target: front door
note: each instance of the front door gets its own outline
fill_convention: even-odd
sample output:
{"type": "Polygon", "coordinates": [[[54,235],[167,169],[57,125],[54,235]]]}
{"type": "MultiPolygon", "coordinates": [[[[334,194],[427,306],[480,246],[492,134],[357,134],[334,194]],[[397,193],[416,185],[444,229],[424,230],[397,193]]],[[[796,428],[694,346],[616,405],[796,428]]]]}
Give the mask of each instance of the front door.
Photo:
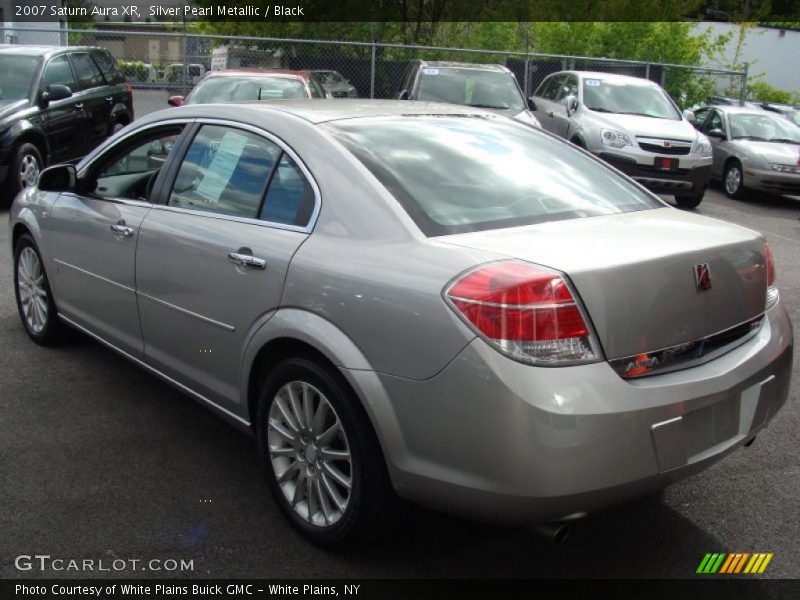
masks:
{"type": "Polygon", "coordinates": [[[289,261],[308,234],[307,229],[317,198],[304,171],[284,148],[256,130],[205,124],[198,129],[161,204],[156,204],[141,226],[137,256],[137,284],[147,363],[223,407],[232,408],[239,402],[241,361],[245,344],[256,327],[279,306],[289,261]]]}
{"type": "Polygon", "coordinates": [[[151,208],[149,197],[164,158],[174,143],[182,127],[173,125],[153,130],[112,147],[79,174],[81,181],[91,182],[83,192],[61,194],[42,223],[54,262],[55,269],[51,277],[60,313],[131,355],[142,357],[142,338],[136,299],[135,255],[141,223],[151,208]],[[155,147],[161,150],[162,156],[154,156],[155,147]]]}

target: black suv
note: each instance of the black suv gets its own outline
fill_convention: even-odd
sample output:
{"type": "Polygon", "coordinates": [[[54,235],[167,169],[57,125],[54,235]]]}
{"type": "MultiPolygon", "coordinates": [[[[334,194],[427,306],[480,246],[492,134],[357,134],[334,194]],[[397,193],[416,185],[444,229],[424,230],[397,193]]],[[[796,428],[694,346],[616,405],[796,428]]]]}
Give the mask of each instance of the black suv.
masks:
{"type": "Polygon", "coordinates": [[[73,161],[82,157],[117,129],[133,121],[132,92],[117,69],[116,61],[106,49],[95,47],[66,47],[0,46],[0,184],[8,199],[24,188],[35,184],[41,169],[48,164],[73,161]]]}

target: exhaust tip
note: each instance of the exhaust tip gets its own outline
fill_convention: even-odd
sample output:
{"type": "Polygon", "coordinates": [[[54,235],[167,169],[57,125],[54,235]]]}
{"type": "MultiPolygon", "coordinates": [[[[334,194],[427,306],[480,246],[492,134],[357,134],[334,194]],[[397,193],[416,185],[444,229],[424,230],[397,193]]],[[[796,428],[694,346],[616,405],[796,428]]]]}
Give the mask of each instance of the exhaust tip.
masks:
{"type": "Polygon", "coordinates": [[[570,530],[570,526],[564,522],[553,522],[533,525],[529,529],[536,535],[556,544],[564,543],[569,536],[570,530]]]}

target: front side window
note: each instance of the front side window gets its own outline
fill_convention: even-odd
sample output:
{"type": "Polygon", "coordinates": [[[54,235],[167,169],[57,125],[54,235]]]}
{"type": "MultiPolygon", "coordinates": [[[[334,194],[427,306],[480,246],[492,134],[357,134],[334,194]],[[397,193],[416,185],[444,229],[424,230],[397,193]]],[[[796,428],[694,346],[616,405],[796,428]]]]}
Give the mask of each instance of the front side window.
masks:
{"type": "Polygon", "coordinates": [[[75,71],[79,89],[89,89],[104,85],[105,81],[100,70],[91,58],[88,53],[78,53],[72,55],[72,60],[75,71]]]}
{"type": "Polygon", "coordinates": [[[714,110],[711,113],[705,126],[704,127],[704,131],[719,130],[724,132],[724,128],[722,116],[719,111],[714,110]]]}
{"type": "Polygon", "coordinates": [[[94,186],[91,195],[104,198],[116,198],[152,201],[151,195],[155,179],[174,148],[183,126],[170,126],[138,136],[134,141],[124,143],[123,147],[113,149],[98,161],[98,167],[94,169],[94,186]]]}
{"type": "Polygon", "coordinates": [[[24,99],[29,97],[40,59],[29,56],[4,55],[0,55],[0,106],[6,102],[24,99]]]}
{"type": "Polygon", "coordinates": [[[225,103],[229,102],[300,98],[306,97],[306,90],[301,80],[279,77],[251,77],[221,76],[206,79],[195,88],[187,99],[187,104],[225,103]]]}
{"type": "Polygon", "coordinates": [[[513,74],[503,71],[486,71],[478,69],[464,68],[425,67],[421,69],[418,100],[444,102],[490,109],[500,109],[516,113],[525,109],[525,104],[513,74]]]}
{"type": "Polygon", "coordinates": [[[546,85],[542,91],[542,97],[548,100],[556,101],[561,90],[562,85],[565,79],[565,75],[556,75],[547,81],[546,85]]]}
{"type": "Polygon", "coordinates": [[[372,173],[399,202],[426,235],[432,236],[517,226],[557,220],[581,218],[663,207],[656,199],[596,160],[586,156],[569,144],[499,117],[420,117],[407,117],[341,120],[325,125],[372,173]]]}
{"type": "Polygon", "coordinates": [[[593,78],[585,78],[583,82],[584,104],[589,110],[606,113],[627,114],[674,120],[682,120],[682,115],[661,88],[654,85],[642,84],[625,80],[617,80],[593,78]]]}
{"type": "Polygon", "coordinates": [[[257,218],[272,170],[281,153],[280,147],[268,140],[249,132],[222,126],[204,125],[194,138],[183,160],[169,198],[169,204],[173,206],[246,218],[257,218]]]}
{"type": "Polygon", "coordinates": [[[61,55],[55,57],[48,62],[43,75],[42,88],[45,89],[50,85],[65,85],[75,92],[76,88],[73,73],[66,55],[61,55]]]}

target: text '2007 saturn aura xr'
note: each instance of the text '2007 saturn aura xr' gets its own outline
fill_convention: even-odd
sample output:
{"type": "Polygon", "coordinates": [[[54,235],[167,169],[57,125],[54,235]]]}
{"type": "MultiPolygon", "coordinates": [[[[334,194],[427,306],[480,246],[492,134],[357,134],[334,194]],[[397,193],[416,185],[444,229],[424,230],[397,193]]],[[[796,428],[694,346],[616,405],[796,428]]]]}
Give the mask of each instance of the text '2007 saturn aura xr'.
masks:
{"type": "Polygon", "coordinates": [[[454,514],[508,524],[558,523],[640,496],[700,470],[755,437],[785,402],[789,389],[793,341],[791,325],[779,295],[771,250],[760,233],[673,208],[591,155],[552,135],[478,109],[430,103],[308,100],[182,107],[149,115],[119,133],[76,165],[53,166],[15,200],[11,214],[16,297],[22,322],[33,341],[52,344],[65,324],[84,331],[256,435],[267,479],[278,503],[294,525],[318,544],[352,542],[380,531],[398,497],[454,514]]]}

